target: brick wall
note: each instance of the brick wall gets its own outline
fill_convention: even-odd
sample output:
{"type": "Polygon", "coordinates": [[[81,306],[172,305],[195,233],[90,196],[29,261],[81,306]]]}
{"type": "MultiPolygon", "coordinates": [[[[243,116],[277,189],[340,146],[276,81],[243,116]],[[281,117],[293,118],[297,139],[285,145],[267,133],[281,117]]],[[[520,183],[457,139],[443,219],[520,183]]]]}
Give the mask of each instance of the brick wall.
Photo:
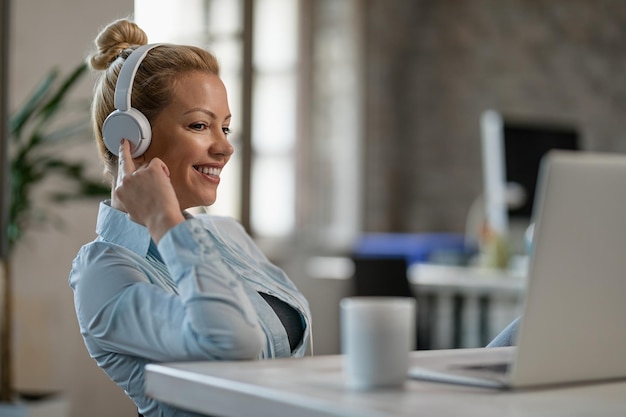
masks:
{"type": "Polygon", "coordinates": [[[366,97],[365,132],[366,154],[364,177],[364,231],[463,231],[467,212],[471,203],[482,190],[479,118],[484,110],[493,108],[516,120],[565,123],[579,128],[583,147],[590,150],[626,152],[626,139],[622,123],[626,110],[626,3],[619,0],[369,0],[365,9],[365,73],[366,97]]]}

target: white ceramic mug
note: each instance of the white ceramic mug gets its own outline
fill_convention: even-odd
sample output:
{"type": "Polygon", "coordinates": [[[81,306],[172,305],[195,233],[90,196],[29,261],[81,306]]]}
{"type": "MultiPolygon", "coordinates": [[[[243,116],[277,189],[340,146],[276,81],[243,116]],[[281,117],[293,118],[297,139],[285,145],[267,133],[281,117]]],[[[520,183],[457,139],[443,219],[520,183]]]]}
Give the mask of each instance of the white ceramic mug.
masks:
{"type": "Polygon", "coordinates": [[[341,321],[341,341],[344,373],[348,387],[359,390],[401,386],[406,381],[409,362],[409,352],[415,348],[416,299],[405,297],[346,297],[340,301],[341,321]]]}

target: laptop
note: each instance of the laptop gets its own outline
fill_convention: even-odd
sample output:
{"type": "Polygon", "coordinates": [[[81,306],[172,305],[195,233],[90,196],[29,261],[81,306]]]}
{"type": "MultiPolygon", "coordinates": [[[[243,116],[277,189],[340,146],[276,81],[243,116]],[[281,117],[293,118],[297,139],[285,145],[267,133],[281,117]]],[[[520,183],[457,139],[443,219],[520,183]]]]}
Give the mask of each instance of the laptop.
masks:
{"type": "Polygon", "coordinates": [[[549,151],[541,162],[534,212],[534,237],[521,319],[516,338],[516,346],[511,348],[459,349],[432,361],[415,364],[409,370],[409,377],[415,379],[474,385],[492,388],[513,389],[626,378],[626,214],[626,155],[568,151],[549,151]],[[489,349],[498,350],[492,356],[498,359],[487,363],[483,359],[489,349]]]}

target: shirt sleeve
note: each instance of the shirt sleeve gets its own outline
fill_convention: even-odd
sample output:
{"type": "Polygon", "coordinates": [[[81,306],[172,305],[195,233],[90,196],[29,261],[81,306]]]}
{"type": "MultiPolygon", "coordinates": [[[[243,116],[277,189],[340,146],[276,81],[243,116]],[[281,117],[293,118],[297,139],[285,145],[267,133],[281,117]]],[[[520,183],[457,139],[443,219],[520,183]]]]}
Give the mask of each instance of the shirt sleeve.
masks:
{"type": "Polygon", "coordinates": [[[253,359],[259,356],[265,343],[265,336],[257,319],[255,310],[245,292],[240,279],[220,256],[215,240],[198,219],[190,219],[174,227],[160,241],[158,247],[164,261],[179,291],[178,295],[169,293],[147,281],[146,262],[130,251],[107,243],[97,242],[83,248],[74,263],[70,277],[70,283],[75,292],[75,302],[81,329],[104,351],[140,356],[153,361],[253,359]]]}

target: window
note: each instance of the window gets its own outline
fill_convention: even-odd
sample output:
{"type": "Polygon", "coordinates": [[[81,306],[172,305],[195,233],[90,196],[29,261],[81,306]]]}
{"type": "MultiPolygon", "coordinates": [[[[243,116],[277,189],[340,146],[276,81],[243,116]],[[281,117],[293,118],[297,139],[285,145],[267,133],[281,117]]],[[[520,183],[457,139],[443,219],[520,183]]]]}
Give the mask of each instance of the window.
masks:
{"type": "Polygon", "coordinates": [[[256,0],[254,5],[253,36],[253,78],[252,135],[251,198],[251,227],[255,235],[270,237],[286,236],[294,232],[295,220],[295,177],[296,111],[298,43],[298,1],[290,0],[256,0]]]}
{"type": "Polygon", "coordinates": [[[221,76],[228,90],[230,110],[233,115],[231,127],[233,133],[230,137],[236,151],[222,174],[217,201],[209,210],[214,213],[231,216],[241,220],[241,196],[242,168],[241,148],[242,128],[242,78],[243,58],[242,54],[243,44],[243,0],[135,0],[135,21],[147,32],[149,42],[171,42],[195,45],[209,50],[218,57],[221,68],[221,76]]]}
{"type": "Polygon", "coordinates": [[[236,152],[223,173],[217,203],[209,208],[209,212],[237,217],[256,238],[280,240],[298,235],[311,239],[324,246],[346,247],[359,230],[360,212],[359,164],[360,158],[361,116],[359,26],[361,2],[356,0],[196,0],[135,0],[135,20],[148,34],[150,42],[173,42],[194,44],[214,52],[220,61],[233,115],[232,137],[236,152]],[[300,22],[307,22],[304,30],[300,22]],[[302,45],[310,49],[303,52],[302,45]]]}

